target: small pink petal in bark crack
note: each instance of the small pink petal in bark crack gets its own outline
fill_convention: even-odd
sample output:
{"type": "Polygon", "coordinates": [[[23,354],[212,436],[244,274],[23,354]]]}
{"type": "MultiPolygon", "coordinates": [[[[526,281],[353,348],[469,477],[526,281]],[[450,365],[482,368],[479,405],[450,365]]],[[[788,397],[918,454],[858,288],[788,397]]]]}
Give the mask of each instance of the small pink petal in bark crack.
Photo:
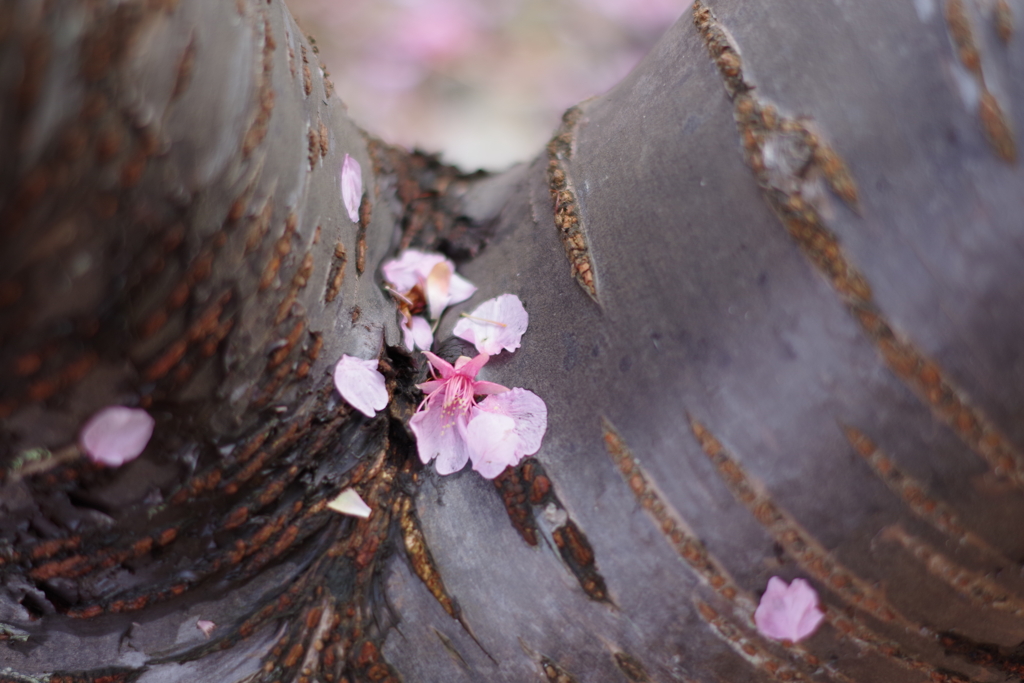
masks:
{"type": "Polygon", "coordinates": [[[214,622],[207,620],[201,619],[196,622],[196,627],[201,631],[202,631],[206,638],[209,638],[216,626],[214,622]]]}
{"type": "Polygon", "coordinates": [[[334,372],[335,385],[342,397],[354,408],[368,417],[374,417],[376,412],[386,408],[389,398],[384,376],[378,371],[378,360],[364,360],[346,355],[343,355],[336,365],[334,372]]]}
{"type": "Polygon", "coordinates": [[[825,616],[819,605],[818,595],[806,580],[798,578],[788,585],[780,577],[771,577],[754,615],[754,621],[760,633],[774,640],[797,642],[810,636],[817,628],[825,616]]]}
{"type": "Polygon", "coordinates": [[[463,314],[463,318],[454,327],[453,334],[474,344],[478,352],[496,355],[504,349],[512,353],[520,347],[521,339],[527,328],[529,317],[519,298],[512,294],[503,294],[483,303],[469,314],[463,314]]]}
{"type": "Polygon", "coordinates": [[[101,410],[91,417],[81,431],[79,439],[81,449],[92,461],[112,467],[118,467],[138,457],[144,450],[152,435],[155,421],[145,410],[120,406],[110,406],[101,410]]]}
{"type": "Polygon", "coordinates": [[[476,380],[476,375],[490,358],[484,352],[472,359],[460,357],[453,366],[430,352],[425,353],[435,373],[435,378],[418,386],[428,395],[409,423],[417,439],[418,452],[422,462],[427,463],[436,458],[436,470],[443,475],[458,471],[471,459],[477,471],[487,478],[493,478],[508,466],[537,451],[547,425],[547,411],[543,401],[533,393],[522,389],[510,389],[494,383],[476,380]],[[478,406],[475,399],[476,395],[488,395],[478,406]]]}
{"type": "Polygon", "coordinates": [[[429,322],[424,318],[420,316],[411,316],[408,318],[403,318],[401,324],[404,345],[411,352],[416,348],[423,350],[429,350],[433,341],[433,333],[429,322]]]}
{"type": "Polygon", "coordinates": [[[342,198],[348,215],[352,222],[359,223],[359,208],[362,196],[362,181],[360,164],[346,153],[341,168],[340,182],[342,198]]]}

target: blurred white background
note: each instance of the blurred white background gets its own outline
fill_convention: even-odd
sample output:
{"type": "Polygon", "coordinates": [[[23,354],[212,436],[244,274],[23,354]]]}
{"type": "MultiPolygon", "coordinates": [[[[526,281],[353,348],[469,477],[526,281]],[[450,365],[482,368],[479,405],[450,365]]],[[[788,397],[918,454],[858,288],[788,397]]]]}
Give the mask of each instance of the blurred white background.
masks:
{"type": "Polygon", "coordinates": [[[441,153],[444,160],[470,171],[480,167],[495,171],[535,156],[550,138],[565,108],[611,87],[631,69],[690,4],[689,0],[289,0],[289,6],[303,30],[315,39],[339,95],[358,124],[389,142],[441,153]]]}

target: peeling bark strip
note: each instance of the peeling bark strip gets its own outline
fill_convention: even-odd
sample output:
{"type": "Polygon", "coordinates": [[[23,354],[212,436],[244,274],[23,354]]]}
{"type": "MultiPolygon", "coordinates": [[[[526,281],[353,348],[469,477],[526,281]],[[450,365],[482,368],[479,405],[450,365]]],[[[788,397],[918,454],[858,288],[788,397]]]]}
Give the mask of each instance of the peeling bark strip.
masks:
{"type": "Polygon", "coordinates": [[[699,599],[695,601],[696,610],[701,617],[711,628],[712,632],[724,642],[741,658],[757,670],[772,677],[775,681],[812,681],[807,675],[791,666],[784,660],[773,655],[765,649],[758,639],[742,629],[732,621],[724,617],[708,604],[699,599]]]}
{"type": "Polygon", "coordinates": [[[423,583],[449,616],[461,622],[462,618],[458,604],[447,592],[439,571],[430,552],[410,499],[403,499],[396,511],[406,552],[414,573],[423,583]]]}
{"type": "MultiPolygon", "coordinates": [[[[609,421],[602,418],[603,439],[609,454],[640,504],[684,561],[691,567],[702,582],[731,604],[737,613],[752,616],[756,606],[753,596],[740,588],[715,557],[711,555],[678,513],[657,490],[648,474],[644,471],[609,421]]],[[[967,679],[954,675],[941,674],[929,665],[903,653],[898,644],[884,639],[870,631],[857,620],[849,619],[836,610],[825,608],[826,619],[839,631],[852,638],[858,647],[873,654],[890,657],[907,668],[932,675],[935,683],[964,683],[967,679]]],[[[730,634],[740,637],[740,630],[734,623],[723,621],[715,611],[700,613],[719,636],[725,638],[731,647],[742,647],[749,639],[743,636],[742,642],[730,639],[730,634]]],[[[808,673],[813,673],[821,664],[802,644],[794,644],[788,651],[804,665],[808,673]]],[[[770,659],[765,661],[766,671],[774,675],[782,669],[774,668],[770,659]]],[[[752,662],[748,647],[740,655],[752,662]]],[[[839,680],[847,680],[841,673],[831,672],[839,680]]]]}
{"type": "Polygon", "coordinates": [[[957,633],[947,632],[940,635],[940,642],[949,654],[957,655],[976,665],[1003,672],[1020,680],[1024,680],[1024,657],[1020,653],[1019,647],[1005,648],[996,644],[979,642],[957,633]]]}
{"type": "Polygon", "coordinates": [[[603,440],[607,451],[641,506],[655,522],[670,544],[690,567],[694,569],[699,580],[744,612],[752,614],[755,606],[750,597],[740,590],[718,560],[711,555],[678,513],[655,488],[650,477],[641,467],[613,426],[606,418],[602,418],[603,440]]]}
{"type": "MultiPolygon", "coordinates": [[[[978,115],[985,138],[996,155],[1010,164],[1016,164],[1016,144],[1010,123],[998,102],[988,89],[984,77],[978,42],[964,0],[947,0],[944,15],[949,33],[955,47],[958,59],[965,68],[972,73],[981,91],[981,95],[978,107],[978,115]]],[[[996,31],[1004,43],[1009,41],[1012,31],[1012,15],[1005,0],[998,0],[993,10],[996,31]]]]}
{"type": "Polygon", "coordinates": [[[508,468],[494,479],[494,483],[501,496],[511,523],[526,543],[532,546],[538,546],[538,516],[558,551],[563,562],[576,579],[586,595],[595,601],[610,603],[605,580],[598,570],[593,550],[586,536],[567,512],[554,491],[552,484],[540,462],[533,458],[528,458],[514,468],[508,468]]]}
{"type": "Polygon", "coordinates": [[[572,157],[575,129],[583,112],[577,107],[572,107],[564,113],[561,125],[547,147],[549,159],[547,173],[549,189],[554,205],[554,220],[570,264],[571,275],[595,302],[599,303],[593,265],[585,235],[582,229],[582,219],[575,189],[568,174],[567,163],[572,157]]]}
{"type": "MultiPolygon", "coordinates": [[[[699,422],[691,419],[691,429],[699,444],[737,501],[746,506],[757,520],[781,547],[792,557],[801,568],[849,605],[860,609],[881,621],[900,625],[909,633],[918,633],[927,638],[937,637],[925,626],[914,622],[901,615],[888,602],[883,594],[848,570],[751,481],[739,465],[725,450],[721,443],[699,422]]],[[[971,680],[955,673],[939,671],[926,662],[904,652],[899,644],[888,640],[868,628],[862,620],[852,614],[823,605],[826,620],[840,632],[850,637],[860,648],[888,658],[906,668],[926,674],[937,683],[962,683],[971,680]]]]}
{"type": "Polygon", "coordinates": [[[455,167],[441,163],[439,156],[416,151],[411,153],[372,138],[366,143],[373,167],[373,174],[377,181],[373,190],[375,200],[381,193],[381,187],[393,183],[400,209],[398,219],[402,230],[399,251],[412,247],[443,252],[452,258],[461,259],[476,256],[487,240],[489,225],[481,225],[462,214],[459,198],[466,192],[473,181],[485,178],[488,174],[482,171],[466,174],[455,167]]]}
{"type": "MultiPolygon", "coordinates": [[[[751,94],[753,89],[744,79],[739,54],[710,11],[701,0],[695,0],[693,13],[694,21],[723,77],[727,91],[732,99],[748,166],[752,169],[765,197],[805,256],[826,277],[893,373],[911,388],[918,398],[998,475],[1011,478],[1019,487],[1024,488],[1024,457],[980,410],[972,406],[968,398],[951,383],[939,366],[909,342],[899,338],[874,301],[870,287],[865,278],[843,253],[835,236],[827,227],[817,209],[803,197],[803,182],[812,168],[823,174],[836,194],[856,206],[856,185],[838,154],[826,147],[814,136],[807,137],[806,128],[800,122],[781,120],[773,107],[761,103],[751,94]],[[776,132],[797,133],[815,150],[805,165],[772,162],[771,135],[776,132]]],[[[809,155],[782,155],[799,159],[809,155]]]]}
{"type": "Polygon", "coordinates": [[[993,9],[993,20],[997,34],[1004,44],[1008,43],[1012,37],[1014,28],[1013,23],[1013,14],[1011,9],[1007,0],[997,0],[993,9]]]}
{"type": "Polygon", "coordinates": [[[980,608],[986,608],[1008,613],[1014,616],[1024,615],[1024,601],[1014,596],[1004,587],[987,578],[984,574],[964,568],[923,540],[909,533],[900,526],[892,526],[885,529],[880,536],[883,540],[897,543],[923,565],[930,574],[946,584],[962,596],[980,608]]]}
{"type": "Polygon", "coordinates": [[[883,595],[837,562],[835,558],[804,530],[763,491],[756,487],[740,466],[725,450],[719,441],[699,422],[691,420],[692,431],[701,447],[737,501],[745,505],[764,528],[805,570],[843,599],[847,603],[858,607],[883,622],[896,622],[912,630],[919,626],[898,613],[888,602],[883,595]]]}
{"type": "Polygon", "coordinates": [[[895,494],[899,496],[914,514],[948,536],[955,546],[968,545],[983,554],[988,560],[1003,566],[1011,566],[1013,563],[985,541],[963,525],[957,514],[948,504],[931,496],[925,485],[906,474],[862,432],[851,427],[843,427],[844,434],[856,452],[860,455],[876,474],[895,494]]]}

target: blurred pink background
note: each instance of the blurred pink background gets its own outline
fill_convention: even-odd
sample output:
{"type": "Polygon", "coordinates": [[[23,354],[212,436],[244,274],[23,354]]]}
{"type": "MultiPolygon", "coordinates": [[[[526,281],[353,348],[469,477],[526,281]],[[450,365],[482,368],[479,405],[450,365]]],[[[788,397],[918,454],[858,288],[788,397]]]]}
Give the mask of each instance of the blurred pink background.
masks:
{"type": "Polygon", "coordinates": [[[467,170],[482,168],[498,170],[536,155],[553,133],[565,108],[611,87],[634,66],[690,4],[690,0],[288,0],[288,4],[301,27],[314,38],[340,96],[359,125],[390,142],[442,153],[443,159],[467,170]]]}

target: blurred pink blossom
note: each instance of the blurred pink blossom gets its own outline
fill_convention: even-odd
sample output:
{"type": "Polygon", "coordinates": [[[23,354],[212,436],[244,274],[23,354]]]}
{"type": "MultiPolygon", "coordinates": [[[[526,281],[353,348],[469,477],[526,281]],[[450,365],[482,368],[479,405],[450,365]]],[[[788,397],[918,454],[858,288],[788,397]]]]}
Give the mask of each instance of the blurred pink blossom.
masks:
{"type": "Polygon", "coordinates": [[[82,451],[93,461],[112,467],[118,467],[138,457],[144,450],[152,435],[155,421],[145,410],[120,406],[110,406],[101,410],[91,417],[81,430],[79,440],[82,451]]]}
{"type": "Polygon", "coordinates": [[[421,0],[401,13],[390,27],[390,34],[385,39],[395,53],[401,54],[414,63],[439,64],[474,51],[481,40],[481,24],[478,13],[472,4],[455,0],[421,0]]]}
{"type": "Polygon", "coordinates": [[[206,638],[209,638],[216,626],[214,622],[207,620],[201,619],[196,622],[196,627],[201,631],[202,631],[206,638]]]}

